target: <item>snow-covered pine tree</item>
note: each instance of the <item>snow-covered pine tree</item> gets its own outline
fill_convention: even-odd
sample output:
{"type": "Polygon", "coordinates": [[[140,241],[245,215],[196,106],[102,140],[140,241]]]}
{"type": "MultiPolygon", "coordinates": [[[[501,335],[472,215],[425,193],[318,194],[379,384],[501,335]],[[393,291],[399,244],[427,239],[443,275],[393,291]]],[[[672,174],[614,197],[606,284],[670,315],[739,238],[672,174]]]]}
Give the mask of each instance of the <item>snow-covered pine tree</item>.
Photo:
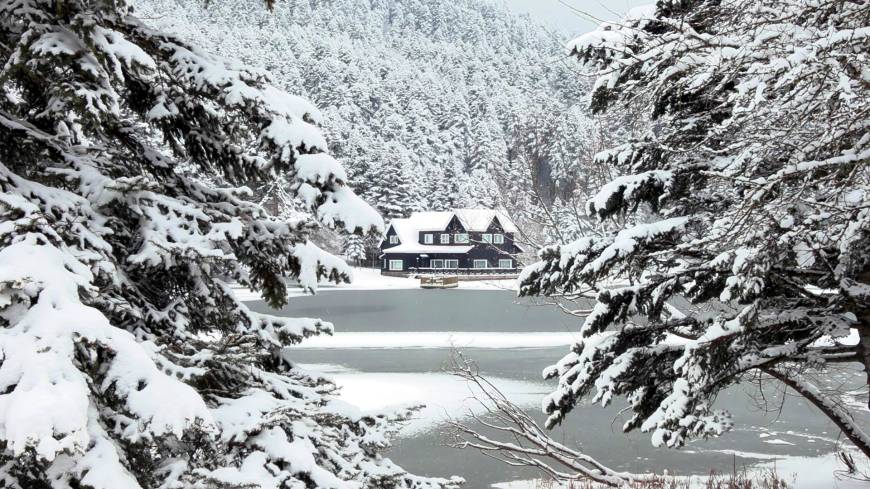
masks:
{"type": "Polygon", "coordinates": [[[407,176],[408,161],[404,157],[403,153],[397,144],[388,143],[381,153],[381,159],[369,180],[373,183],[366,194],[371,197],[373,205],[387,218],[403,217],[408,214],[408,210],[414,208],[410,187],[410,180],[407,176]]]}
{"type": "Polygon", "coordinates": [[[716,436],[732,427],[728,413],[714,410],[713,403],[722,389],[755,374],[778,379],[821,409],[862,452],[870,457],[870,437],[858,413],[852,413],[807,378],[805,371],[822,371],[830,362],[850,362],[870,373],[870,89],[867,68],[870,64],[870,2],[780,0],[660,1],[653,7],[632,11],[622,24],[608,24],[571,42],[569,51],[599,73],[591,101],[597,112],[647,97],[655,128],[647,135],[601,154],[624,174],[604,186],[587,204],[588,213],[620,226],[606,237],[584,237],[570,244],[541,250],[541,261],[523,271],[521,294],[579,294],[588,289],[598,291],[596,304],[581,326],[582,341],[544,375],[559,378],[559,387],[543,401],[549,426],[559,423],[582,397],[607,405],[616,394],[626,397],[634,414],[622,429],[651,432],[654,445],[680,447],[690,438],[716,436]],[[600,281],[614,277],[633,279],[631,286],[602,289],[600,281]]]}
{"type": "Polygon", "coordinates": [[[355,233],[382,228],[381,218],[346,186],[343,168],[323,150],[327,147],[316,125],[319,115],[314,106],[274,88],[266,74],[216,57],[140,23],[125,2],[2,0],[0,4],[0,385],[0,486],[17,489],[50,488],[132,489],[197,487],[328,488],[437,487],[451,482],[416,478],[377,454],[387,443],[393,415],[362,415],[330,397],[331,381],[292,365],[285,347],[333,328],[319,319],[273,317],[254,313],[235,299],[229,283],[236,281],[259,290],[276,307],[285,301],[284,277],[295,277],[305,288],[314,288],[319,278],[348,280],[349,268],[306,240],[314,221],[277,221],[246,198],[250,191],[232,184],[264,181],[285,173],[294,191],[321,223],[355,233]],[[222,185],[203,184],[203,174],[222,185]]]}
{"type": "Polygon", "coordinates": [[[353,260],[356,265],[359,265],[366,260],[367,254],[365,241],[364,237],[357,234],[349,234],[345,240],[344,247],[344,252],[346,259],[353,260]]]}
{"type": "Polygon", "coordinates": [[[440,165],[428,167],[425,175],[426,179],[423,186],[426,190],[426,197],[428,201],[427,209],[437,211],[446,211],[457,207],[457,202],[459,187],[459,178],[460,172],[455,161],[446,161],[440,165]]]}

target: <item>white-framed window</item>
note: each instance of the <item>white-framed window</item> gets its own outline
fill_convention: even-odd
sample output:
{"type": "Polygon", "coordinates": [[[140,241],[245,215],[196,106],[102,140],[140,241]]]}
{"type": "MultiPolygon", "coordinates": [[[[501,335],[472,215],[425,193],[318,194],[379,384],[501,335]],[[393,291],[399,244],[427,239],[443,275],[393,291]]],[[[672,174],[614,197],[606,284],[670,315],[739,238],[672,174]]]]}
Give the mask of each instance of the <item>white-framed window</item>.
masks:
{"type": "Polygon", "coordinates": [[[434,238],[432,234],[424,234],[424,244],[433,244],[434,238]]]}
{"type": "Polygon", "coordinates": [[[509,269],[513,268],[513,263],[512,259],[499,259],[498,264],[499,268],[504,269],[509,269]]]}
{"type": "Polygon", "coordinates": [[[433,268],[437,269],[444,268],[444,260],[442,259],[434,259],[430,261],[430,267],[433,268]]]}
{"type": "Polygon", "coordinates": [[[399,240],[397,235],[392,235],[390,236],[389,237],[389,243],[392,244],[398,244],[399,240]]]}
{"type": "Polygon", "coordinates": [[[450,235],[445,233],[441,233],[443,234],[440,234],[440,243],[443,244],[449,244],[450,239],[450,235]]]}
{"type": "Polygon", "coordinates": [[[474,260],[473,261],[473,268],[478,269],[483,268],[487,268],[488,266],[488,261],[485,259],[476,259],[474,260]]]}
{"type": "Polygon", "coordinates": [[[503,244],[504,242],[504,235],[502,234],[494,234],[493,237],[493,243],[496,244],[503,244]]]}
{"type": "Polygon", "coordinates": [[[455,269],[459,268],[459,260],[457,259],[446,259],[445,261],[444,259],[445,267],[445,268],[450,269],[455,269]]]}
{"type": "Polygon", "coordinates": [[[389,270],[394,271],[399,271],[403,270],[403,261],[401,260],[389,260],[389,270]]]}
{"type": "Polygon", "coordinates": [[[482,242],[485,243],[491,243],[493,242],[493,238],[492,234],[488,233],[484,233],[486,234],[482,234],[482,242]]]}
{"type": "Polygon", "coordinates": [[[465,244],[469,243],[469,235],[466,233],[458,233],[454,235],[454,242],[458,244],[465,244]]]}

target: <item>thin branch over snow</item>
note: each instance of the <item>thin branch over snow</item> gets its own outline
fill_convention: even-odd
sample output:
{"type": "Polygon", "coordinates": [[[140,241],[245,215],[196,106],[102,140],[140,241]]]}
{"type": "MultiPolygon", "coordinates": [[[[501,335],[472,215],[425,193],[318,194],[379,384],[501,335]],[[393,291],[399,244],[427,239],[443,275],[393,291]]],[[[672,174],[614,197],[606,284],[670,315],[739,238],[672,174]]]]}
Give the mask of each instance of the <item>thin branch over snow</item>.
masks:
{"type": "Polygon", "coordinates": [[[449,424],[453,429],[451,446],[461,449],[476,449],[489,456],[511,465],[533,468],[560,482],[591,480],[608,486],[621,487],[637,481],[657,480],[654,474],[636,474],[610,469],[593,458],[554,440],[523,410],[511,402],[502,392],[479,373],[477,366],[455,351],[447,370],[468,384],[471,395],[477,402],[481,409],[468,412],[468,419],[490,431],[492,435],[484,434],[481,430],[471,427],[471,422],[455,419],[450,420],[449,424]]]}

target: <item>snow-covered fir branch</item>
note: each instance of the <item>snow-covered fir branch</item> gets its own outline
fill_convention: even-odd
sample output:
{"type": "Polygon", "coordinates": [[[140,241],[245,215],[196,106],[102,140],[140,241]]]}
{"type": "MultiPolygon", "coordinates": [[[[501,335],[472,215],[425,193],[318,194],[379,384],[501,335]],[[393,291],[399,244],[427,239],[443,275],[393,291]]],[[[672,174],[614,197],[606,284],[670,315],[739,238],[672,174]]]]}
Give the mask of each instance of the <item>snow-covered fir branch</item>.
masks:
{"type": "Polygon", "coordinates": [[[272,306],[286,301],[285,279],[293,278],[312,290],[320,279],[348,281],[349,267],[307,240],[318,224],[360,234],[384,229],[379,214],[349,189],[344,169],[330,154],[319,127],[322,116],[312,104],[276,88],[267,73],[212,54],[140,22],[125,2],[0,0],[0,331],[0,486],[19,489],[88,487],[93,489],[205,487],[413,488],[454,486],[460,481],[414,477],[380,455],[396,425],[410,412],[362,414],[330,396],[336,387],[322,376],[296,368],[284,349],[308,336],[332,332],[332,325],[319,319],[274,317],[253,312],[235,298],[229,284],[235,281],[261,291],[272,306]],[[268,183],[280,175],[288,181],[288,190],[317,221],[276,219],[252,201],[246,183],[268,183]]]}
{"type": "Polygon", "coordinates": [[[630,281],[630,285],[601,292],[581,328],[583,340],[544,374],[560,382],[543,404],[551,426],[560,422],[584,397],[606,405],[616,396],[626,397],[633,414],[622,429],[649,432],[656,446],[679,447],[693,438],[718,436],[732,427],[729,414],[714,408],[715,396],[749,372],[764,370],[807,397],[843,430],[844,436],[870,457],[866,429],[802,377],[802,371],[823,369],[828,361],[858,363],[870,376],[870,167],[868,64],[870,60],[870,5],[866,2],[767,0],[712,1],[666,1],[634,10],[621,22],[607,23],[569,43],[568,51],[598,76],[591,97],[592,110],[603,112],[644,99],[652,125],[647,133],[598,155],[620,172],[587,200],[587,213],[616,227],[611,233],[587,235],[570,244],[545,248],[521,278],[523,295],[567,294],[616,278],[630,281]]]}

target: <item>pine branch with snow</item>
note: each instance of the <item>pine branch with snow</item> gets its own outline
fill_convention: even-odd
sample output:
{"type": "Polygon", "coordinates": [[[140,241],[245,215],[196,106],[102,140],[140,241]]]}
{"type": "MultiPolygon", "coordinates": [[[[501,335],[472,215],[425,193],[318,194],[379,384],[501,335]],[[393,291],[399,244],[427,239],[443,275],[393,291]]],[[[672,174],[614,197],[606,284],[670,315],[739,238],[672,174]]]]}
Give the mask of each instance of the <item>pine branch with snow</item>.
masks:
{"type": "Polygon", "coordinates": [[[75,1],[0,0],[0,327],[0,480],[5,488],[86,487],[96,489],[194,487],[442,487],[458,482],[412,476],[379,455],[404,413],[363,414],[333,399],[334,385],[326,378],[293,365],[286,348],[310,336],[332,332],[332,325],[319,319],[274,317],[253,312],[235,298],[229,284],[235,281],[259,290],[273,306],[286,302],[285,278],[294,278],[311,290],[321,278],[347,282],[350,268],[310,243],[307,236],[318,224],[358,233],[383,230],[382,218],[349,189],[342,166],[328,154],[318,126],[320,115],[312,105],[273,87],[268,74],[210,54],[141,23],[126,4],[75,1]],[[280,220],[250,200],[251,192],[241,182],[268,182],[280,176],[290,182],[290,190],[316,219],[280,220]]]}
{"type": "Polygon", "coordinates": [[[867,78],[870,6],[865,2],[766,0],[713,1],[661,2],[634,10],[620,23],[608,23],[568,44],[569,52],[598,74],[590,102],[594,110],[603,111],[639,100],[649,101],[650,133],[597,155],[623,174],[604,186],[587,202],[587,213],[618,228],[606,236],[585,236],[574,242],[541,250],[541,261],[527,268],[521,278],[521,295],[574,295],[596,290],[596,305],[581,326],[582,341],[544,374],[559,379],[559,387],[543,401],[550,426],[560,422],[582,398],[608,405],[616,395],[626,397],[633,413],[622,429],[649,432],[655,445],[678,447],[693,438],[718,436],[733,426],[728,413],[713,409],[717,394],[750,372],[765,372],[806,396],[842,429],[847,438],[870,457],[870,440],[866,429],[805,380],[802,371],[821,370],[830,362],[855,362],[870,375],[870,202],[870,104],[867,78]],[[607,289],[601,284],[616,279],[631,285],[607,289]]]}

